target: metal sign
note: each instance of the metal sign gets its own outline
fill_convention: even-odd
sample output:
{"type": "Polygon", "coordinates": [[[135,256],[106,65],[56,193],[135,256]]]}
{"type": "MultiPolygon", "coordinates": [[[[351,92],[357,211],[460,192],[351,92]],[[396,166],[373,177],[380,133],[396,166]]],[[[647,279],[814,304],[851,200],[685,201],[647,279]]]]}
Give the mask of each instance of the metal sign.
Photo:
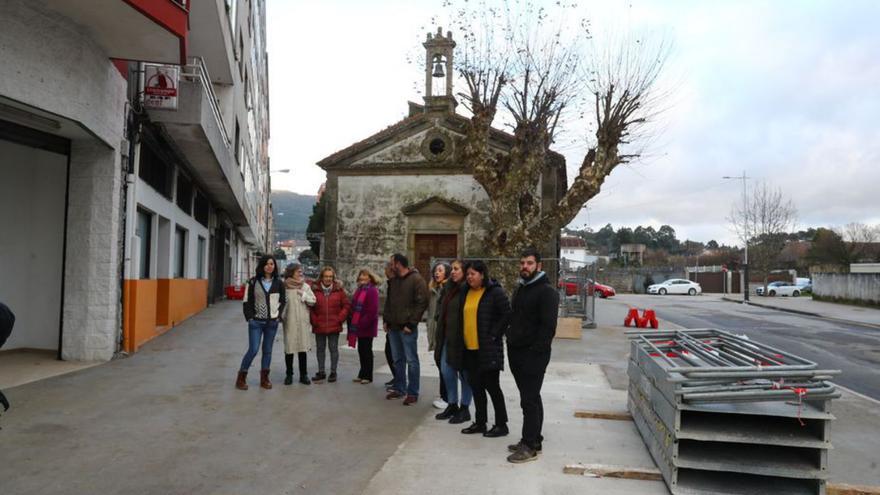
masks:
{"type": "Polygon", "coordinates": [[[144,64],[144,106],[148,108],[161,109],[176,110],[178,106],[179,74],[179,66],[172,65],[144,64]]]}

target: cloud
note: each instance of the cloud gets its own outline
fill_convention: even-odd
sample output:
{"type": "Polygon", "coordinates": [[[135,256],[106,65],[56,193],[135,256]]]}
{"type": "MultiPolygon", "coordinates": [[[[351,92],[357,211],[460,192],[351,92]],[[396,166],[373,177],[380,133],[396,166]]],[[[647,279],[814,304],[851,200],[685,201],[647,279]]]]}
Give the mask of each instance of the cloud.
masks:
{"type": "MultiPolygon", "coordinates": [[[[880,3],[870,1],[832,2],[676,2],[635,0],[623,3],[593,2],[586,5],[598,40],[605,34],[636,32],[671,37],[676,50],[667,67],[666,83],[676,90],[645,160],[617,169],[573,224],[579,226],[670,224],[682,238],[736,242],[725,221],[733,202],[741,200],[741,182],[721,180],[721,176],[742,174],[778,185],[795,201],[801,226],[840,225],[855,221],[877,223],[880,209],[876,187],[880,182],[880,60],[877,56],[880,38],[874,22],[880,15],[880,3]]],[[[420,43],[441,2],[294,2],[268,1],[272,135],[270,151],[273,167],[295,169],[290,176],[273,176],[273,187],[314,194],[324,177],[314,162],[391,124],[405,115],[407,100],[419,100],[420,63],[407,64],[406,56],[419,53],[420,43]]],[[[570,177],[582,158],[580,147],[559,143],[568,159],[570,177]]]]}

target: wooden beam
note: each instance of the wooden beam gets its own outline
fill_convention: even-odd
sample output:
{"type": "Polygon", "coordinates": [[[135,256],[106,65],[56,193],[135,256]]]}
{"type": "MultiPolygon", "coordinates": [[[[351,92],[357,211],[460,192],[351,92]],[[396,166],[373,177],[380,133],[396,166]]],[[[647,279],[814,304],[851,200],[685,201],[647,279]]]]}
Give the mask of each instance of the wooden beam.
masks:
{"type": "Polygon", "coordinates": [[[833,483],[828,483],[826,489],[826,495],[876,495],[880,494],[880,487],[876,486],[864,486],[833,483]]]}
{"type": "Polygon", "coordinates": [[[622,421],[631,421],[632,417],[629,413],[625,412],[601,411],[575,411],[574,416],[578,418],[593,419],[615,420],[622,421]]]}
{"type": "Polygon", "coordinates": [[[639,480],[652,481],[663,481],[661,473],[656,468],[638,468],[614,466],[595,464],[584,465],[580,464],[571,464],[564,467],[563,474],[573,474],[591,477],[602,477],[639,480]]]}

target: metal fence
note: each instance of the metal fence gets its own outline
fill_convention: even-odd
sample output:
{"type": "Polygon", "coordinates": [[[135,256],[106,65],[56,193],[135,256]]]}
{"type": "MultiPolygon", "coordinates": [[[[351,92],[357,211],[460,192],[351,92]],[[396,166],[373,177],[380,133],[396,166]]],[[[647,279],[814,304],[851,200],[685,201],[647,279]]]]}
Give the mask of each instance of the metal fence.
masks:
{"type": "Polygon", "coordinates": [[[595,311],[595,299],[598,293],[595,288],[597,272],[597,264],[562,259],[560,266],[559,282],[560,302],[560,316],[567,317],[580,317],[584,320],[583,327],[588,328],[595,328],[596,324],[595,311]]]}
{"type": "Polygon", "coordinates": [[[628,407],[641,435],[672,493],[705,494],[734,493],[764,494],[799,493],[820,495],[825,493],[825,483],[828,473],[828,453],[831,448],[830,421],[835,418],[829,413],[831,400],[841,395],[827,378],[839,374],[838,370],[819,370],[817,364],[781,350],[723,331],[712,329],[694,329],[675,331],[627,331],[631,346],[629,366],[628,407]]]}

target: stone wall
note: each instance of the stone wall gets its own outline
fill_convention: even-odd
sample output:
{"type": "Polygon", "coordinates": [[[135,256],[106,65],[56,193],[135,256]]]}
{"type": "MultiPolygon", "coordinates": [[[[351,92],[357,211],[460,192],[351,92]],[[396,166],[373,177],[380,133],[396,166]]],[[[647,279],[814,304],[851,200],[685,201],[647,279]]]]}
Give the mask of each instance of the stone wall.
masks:
{"type": "Polygon", "coordinates": [[[488,229],[487,220],[480,212],[488,210],[488,197],[482,187],[470,175],[384,175],[380,176],[343,176],[338,178],[338,197],[335,219],[335,253],[326,260],[336,266],[340,277],[347,282],[352,281],[359,267],[369,267],[381,275],[385,261],[396,251],[412,255],[410,243],[410,218],[403,212],[404,208],[434,197],[438,197],[468,208],[471,212],[463,217],[459,215],[433,215],[432,221],[439,227],[436,233],[458,233],[464,257],[483,255],[482,242],[488,229]],[[461,230],[456,232],[457,223],[461,224],[461,230]]]}

